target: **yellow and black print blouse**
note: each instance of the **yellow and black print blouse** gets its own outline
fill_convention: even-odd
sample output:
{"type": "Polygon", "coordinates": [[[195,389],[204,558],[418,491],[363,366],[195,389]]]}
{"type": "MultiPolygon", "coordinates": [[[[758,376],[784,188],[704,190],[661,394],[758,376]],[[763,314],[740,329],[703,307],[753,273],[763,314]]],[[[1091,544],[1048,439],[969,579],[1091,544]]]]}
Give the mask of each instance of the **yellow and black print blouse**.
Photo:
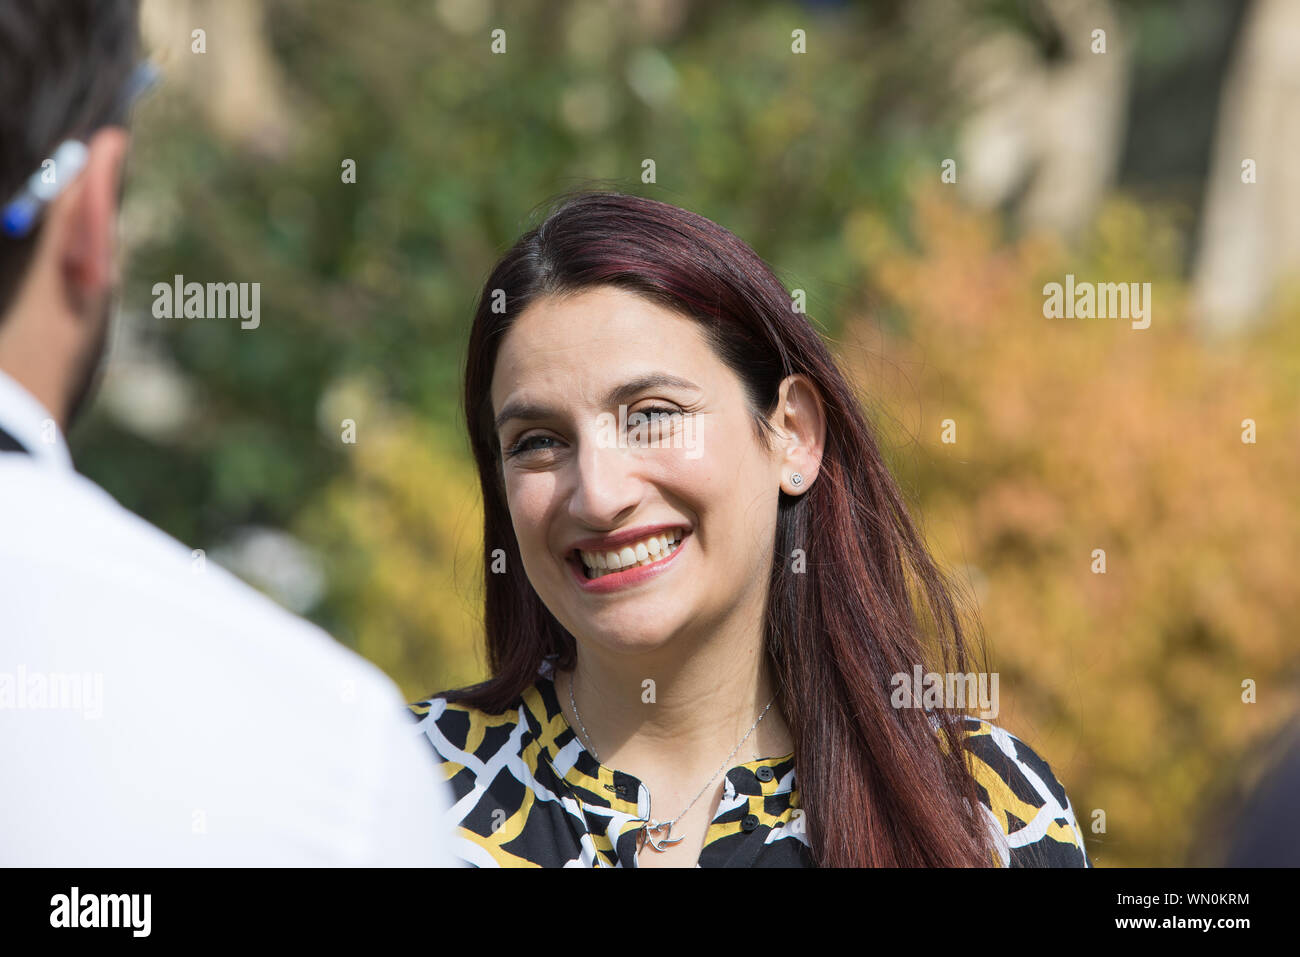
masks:
{"type": "MultiPolygon", "coordinates": [[[[409,706],[421,733],[432,746],[452,789],[452,853],[464,864],[482,867],[637,867],[637,832],[651,817],[651,797],[645,785],[631,775],[597,764],[561,712],[548,662],[535,681],[510,708],[496,715],[448,701],[444,693],[409,706]]],[[[968,716],[972,766],[996,847],[993,864],[1015,867],[1091,867],[1070,801],[1046,763],[1022,742],[994,724],[968,716]]],[[[726,772],[723,794],[697,863],[701,867],[812,867],[803,812],[799,805],[792,754],[735,765],[726,772]]]]}

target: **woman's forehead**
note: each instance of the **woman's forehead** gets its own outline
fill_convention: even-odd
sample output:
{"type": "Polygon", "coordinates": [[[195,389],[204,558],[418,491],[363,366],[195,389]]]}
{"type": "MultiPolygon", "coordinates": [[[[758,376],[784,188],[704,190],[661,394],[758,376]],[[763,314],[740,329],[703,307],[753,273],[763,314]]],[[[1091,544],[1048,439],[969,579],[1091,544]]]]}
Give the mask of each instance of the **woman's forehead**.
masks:
{"type": "Polygon", "coordinates": [[[634,292],[610,286],[601,286],[559,296],[547,296],[531,302],[508,331],[506,338],[527,339],[532,346],[540,339],[569,344],[588,342],[593,338],[615,338],[634,328],[653,329],[657,337],[683,336],[689,333],[693,321],[677,312],[634,292]]]}
{"type": "Polygon", "coordinates": [[[669,372],[696,381],[711,374],[716,363],[698,322],[635,294],[608,286],[559,298],[551,297],[533,302],[510,327],[497,354],[492,385],[493,407],[499,407],[514,391],[559,390],[575,393],[600,393],[631,378],[653,372],[669,372]]]}

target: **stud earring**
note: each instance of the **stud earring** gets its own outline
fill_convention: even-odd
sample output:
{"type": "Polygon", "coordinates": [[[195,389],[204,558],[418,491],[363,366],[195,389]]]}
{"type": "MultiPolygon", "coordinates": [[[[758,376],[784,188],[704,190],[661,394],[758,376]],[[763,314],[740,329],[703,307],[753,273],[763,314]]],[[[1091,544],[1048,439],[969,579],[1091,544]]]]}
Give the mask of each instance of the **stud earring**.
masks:
{"type": "Polygon", "coordinates": [[[797,488],[801,486],[804,480],[802,475],[795,471],[791,476],[791,484],[797,488]]]}

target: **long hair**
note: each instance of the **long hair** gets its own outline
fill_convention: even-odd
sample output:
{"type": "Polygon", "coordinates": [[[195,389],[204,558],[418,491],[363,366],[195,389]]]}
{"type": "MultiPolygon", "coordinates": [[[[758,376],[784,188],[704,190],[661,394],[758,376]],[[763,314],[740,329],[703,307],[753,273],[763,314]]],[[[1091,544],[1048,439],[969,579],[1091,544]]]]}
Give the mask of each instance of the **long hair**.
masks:
{"type": "MultiPolygon", "coordinates": [[[[803,373],[819,388],[826,410],[826,443],[817,479],[801,497],[780,494],[764,638],[777,686],[777,697],[793,736],[797,786],[813,858],[818,866],[991,866],[989,823],[980,817],[978,788],[965,761],[960,713],[949,709],[926,710],[891,706],[891,678],[929,662],[924,646],[933,643],[943,672],[967,673],[968,651],[952,586],[927,553],[877,447],[858,400],[807,317],[793,310],[789,293],[760,257],[738,237],[704,217],[665,203],[605,190],[583,190],[564,197],[536,227],[525,233],[494,267],[481,292],[470,333],[465,374],[464,412],[483,493],[485,550],[503,549],[509,568],[523,568],[506,501],[499,444],[492,419],[490,388],[498,346],[514,320],[537,298],[611,284],[699,321],[717,355],[742,380],[757,434],[765,440],[783,378],[803,373]],[[806,571],[791,568],[796,548],[806,556],[806,571]]],[[[546,656],[567,671],[576,661],[576,641],[551,614],[524,575],[485,572],[485,624],[491,680],[455,694],[458,701],[498,713],[533,683],[546,656]]]]}

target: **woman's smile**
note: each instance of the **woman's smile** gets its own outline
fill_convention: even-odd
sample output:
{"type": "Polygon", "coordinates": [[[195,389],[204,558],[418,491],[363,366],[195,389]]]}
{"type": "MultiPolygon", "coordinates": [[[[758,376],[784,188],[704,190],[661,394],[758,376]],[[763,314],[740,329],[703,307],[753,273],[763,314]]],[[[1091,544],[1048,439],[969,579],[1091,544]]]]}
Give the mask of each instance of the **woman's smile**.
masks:
{"type": "Polygon", "coordinates": [[[574,580],[583,591],[595,594],[607,594],[654,578],[673,566],[678,555],[685,546],[691,530],[684,526],[659,526],[653,528],[639,529],[602,539],[585,540],[570,550],[566,558],[574,580]]]}

